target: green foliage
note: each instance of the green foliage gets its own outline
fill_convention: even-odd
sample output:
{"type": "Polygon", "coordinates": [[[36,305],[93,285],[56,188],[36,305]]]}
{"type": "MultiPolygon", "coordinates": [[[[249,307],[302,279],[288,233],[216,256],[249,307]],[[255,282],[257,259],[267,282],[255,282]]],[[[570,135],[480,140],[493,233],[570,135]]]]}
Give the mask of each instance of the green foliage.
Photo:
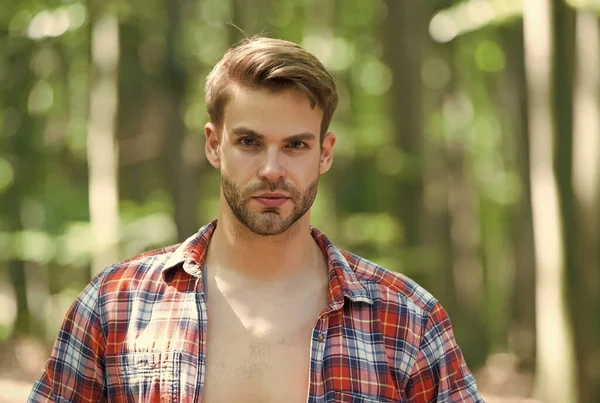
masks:
{"type": "MultiPolygon", "coordinates": [[[[399,12],[382,0],[293,1],[147,0],[96,2],[23,0],[5,2],[0,21],[0,103],[0,279],[8,285],[7,267],[12,260],[37,266],[35,280],[48,286],[47,306],[41,314],[51,339],[69,302],[86,282],[94,244],[88,201],[88,153],[87,142],[90,94],[97,72],[92,69],[90,25],[102,12],[114,13],[119,21],[118,114],[115,133],[119,147],[119,251],[122,258],[173,243],[191,234],[179,234],[181,193],[190,198],[185,217],[201,224],[216,217],[218,210],[219,174],[203,159],[203,126],[207,120],[203,89],[205,76],[228,47],[243,36],[261,32],[300,43],[320,58],[336,79],[341,103],[330,128],[338,135],[333,169],[321,178],[319,194],[312,211],[313,224],[327,233],[337,244],[390,269],[410,275],[440,298],[458,327],[468,360],[484,362],[486,350],[509,350],[510,312],[518,254],[515,243],[518,211],[527,209],[528,179],[520,145],[524,135],[515,122],[521,89],[513,61],[520,38],[504,41],[503,31],[518,31],[522,2],[516,0],[405,2],[399,12]],[[429,36],[386,37],[386,29],[422,16],[428,22],[429,36]],[[178,196],[173,178],[192,172],[178,196]],[[411,83],[402,75],[412,73],[419,83],[411,83]],[[181,147],[171,147],[176,137],[182,139],[181,147]],[[408,88],[405,93],[393,93],[398,88],[408,88]],[[405,124],[412,117],[418,124],[405,124]]],[[[15,314],[0,314],[0,341],[12,333],[15,314]]],[[[0,287],[0,303],[16,300],[9,286],[0,287]]],[[[597,1],[572,1],[572,6],[598,8],[597,1]]]]}

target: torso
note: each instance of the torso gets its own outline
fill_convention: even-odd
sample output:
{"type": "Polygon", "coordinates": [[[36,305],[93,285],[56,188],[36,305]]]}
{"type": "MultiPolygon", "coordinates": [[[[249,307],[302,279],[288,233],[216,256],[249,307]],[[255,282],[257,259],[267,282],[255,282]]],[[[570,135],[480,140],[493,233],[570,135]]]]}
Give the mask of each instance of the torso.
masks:
{"type": "Polygon", "coordinates": [[[205,384],[203,403],[228,402],[260,403],[277,402],[306,402],[309,384],[310,346],[312,331],[319,314],[326,305],[327,287],[327,274],[324,266],[322,278],[308,280],[306,284],[296,283],[284,288],[278,286],[258,287],[235,287],[207,275],[207,289],[208,328],[205,384]]]}

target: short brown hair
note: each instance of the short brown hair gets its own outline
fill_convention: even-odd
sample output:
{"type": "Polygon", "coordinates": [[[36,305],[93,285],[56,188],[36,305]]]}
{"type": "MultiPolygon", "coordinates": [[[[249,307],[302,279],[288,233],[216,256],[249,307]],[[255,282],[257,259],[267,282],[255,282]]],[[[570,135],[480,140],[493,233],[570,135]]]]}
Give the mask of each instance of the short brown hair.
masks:
{"type": "Polygon", "coordinates": [[[327,130],[338,102],[338,96],[333,78],[318,59],[300,46],[288,41],[264,37],[253,37],[244,39],[227,51],[223,57],[215,66],[207,78],[205,89],[205,96],[206,106],[211,122],[216,125],[222,125],[224,109],[231,96],[230,88],[232,83],[253,88],[265,89],[275,92],[292,88],[297,89],[306,95],[312,108],[318,106],[323,112],[320,135],[322,139],[327,130]]]}

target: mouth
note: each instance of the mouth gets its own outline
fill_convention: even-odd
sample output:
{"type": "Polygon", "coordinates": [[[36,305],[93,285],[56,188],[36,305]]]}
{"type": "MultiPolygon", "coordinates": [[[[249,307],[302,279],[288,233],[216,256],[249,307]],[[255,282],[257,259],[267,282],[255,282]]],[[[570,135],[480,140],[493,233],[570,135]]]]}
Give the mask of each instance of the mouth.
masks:
{"type": "Polygon", "coordinates": [[[266,207],[280,207],[288,201],[289,197],[282,194],[276,193],[265,193],[260,195],[252,198],[266,207]]]}

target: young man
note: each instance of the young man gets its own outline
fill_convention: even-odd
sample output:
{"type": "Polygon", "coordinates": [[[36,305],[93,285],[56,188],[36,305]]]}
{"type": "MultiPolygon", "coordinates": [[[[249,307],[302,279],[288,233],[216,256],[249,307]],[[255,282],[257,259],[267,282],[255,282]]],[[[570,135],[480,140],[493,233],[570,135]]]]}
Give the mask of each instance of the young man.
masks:
{"type": "Polygon", "coordinates": [[[316,58],[294,43],[266,38],[252,38],[229,50],[206,79],[206,102],[211,121],[205,127],[207,159],[221,174],[219,217],[181,244],[147,253],[109,267],[92,281],[69,310],[46,368],[34,386],[29,402],[311,402],[481,402],[474,380],[455,341],[449,319],[440,305],[428,292],[409,279],[334,246],[324,234],[309,225],[310,209],[316,195],[319,176],[330,169],[336,136],[327,130],[338,101],[334,81],[316,58]]]}

